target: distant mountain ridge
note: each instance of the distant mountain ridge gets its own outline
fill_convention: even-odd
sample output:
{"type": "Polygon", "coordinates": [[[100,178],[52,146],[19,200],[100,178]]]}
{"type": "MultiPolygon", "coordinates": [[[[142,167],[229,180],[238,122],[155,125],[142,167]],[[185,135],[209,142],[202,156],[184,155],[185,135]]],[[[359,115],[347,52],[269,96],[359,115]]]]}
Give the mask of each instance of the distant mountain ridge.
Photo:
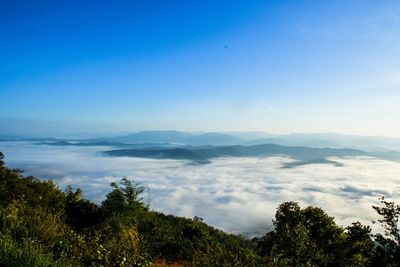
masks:
{"type": "Polygon", "coordinates": [[[216,133],[212,132],[208,133],[193,133],[174,131],[144,131],[130,134],[123,136],[112,137],[108,137],[93,139],[91,140],[98,141],[118,142],[130,144],[137,143],[144,143],[148,142],[155,143],[172,143],[190,145],[230,145],[239,144],[243,142],[241,138],[234,135],[221,133],[216,133]]]}
{"type": "MultiPolygon", "coordinates": [[[[211,138],[223,138],[223,135],[207,134],[197,136],[191,137],[185,137],[181,140],[190,140],[194,145],[186,145],[182,143],[126,143],[111,141],[104,141],[86,140],[82,141],[48,140],[35,143],[39,145],[64,146],[90,146],[111,147],[116,148],[103,152],[108,156],[124,156],[163,159],[174,159],[189,160],[195,163],[199,163],[203,164],[207,163],[213,158],[229,156],[230,157],[261,157],[282,155],[290,157],[298,161],[286,165],[283,167],[294,167],[307,164],[332,164],[336,166],[342,166],[337,162],[328,159],[328,157],[359,156],[369,156],[394,161],[400,161],[400,152],[392,150],[384,151],[374,151],[370,152],[358,149],[327,147],[295,146],[273,144],[274,138],[268,138],[260,139],[255,142],[244,142],[245,144],[269,141],[272,143],[252,145],[225,145],[220,146],[210,145],[198,145],[196,144],[211,143],[204,136],[211,138]]],[[[237,141],[236,137],[227,140],[228,143],[237,141]]],[[[156,139],[159,141],[167,139],[156,139]]],[[[143,140],[138,138],[137,141],[143,140]]]]}
{"type": "Polygon", "coordinates": [[[131,149],[120,149],[105,151],[103,153],[108,156],[118,157],[123,156],[162,159],[167,159],[190,160],[196,163],[204,164],[209,162],[210,159],[221,157],[258,157],[281,156],[287,156],[297,161],[295,164],[291,162],[283,167],[293,167],[306,164],[319,163],[340,165],[339,163],[326,159],[332,157],[361,156],[368,156],[368,153],[360,150],[350,149],[317,148],[303,147],[291,147],[272,144],[262,144],[264,145],[244,146],[225,146],[187,147],[165,148],[154,147],[131,149]]]}
{"type": "Polygon", "coordinates": [[[217,146],[242,145],[246,146],[264,144],[274,144],[286,146],[304,146],[318,148],[351,148],[363,150],[370,152],[379,152],[400,151],[400,138],[391,137],[369,136],[359,136],[330,133],[290,134],[282,135],[259,132],[185,132],[170,130],[172,131],[144,131],[116,136],[107,136],[96,138],[77,139],[59,138],[31,138],[23,136],[11,135],[0,135],[0,141],[33,141],[37,142],[68,141],[77,141],[85,143],[102,143],[141,144],[145,143],[160,144],[168,144],[190,146],[199,146],[212,145],[217,146]]]}
{"type": "Polygon", "coordinates": [[[122,136],[98,138],[91,140],[130,143],[142,143],[149,142],[156,143],[158,142],[173,143],[188,145],[215,145],[219,146],[224,145],[254,145],[270,143],[287,146],[306,146],[318,148],[352,148],[371,151],[379,151],[400,150],[400,138],[391,137],[369,136],[356,136],[332,133],[302,134],[291,134],[283,135],[271,134],[260,132],[211,132],[199,133],[172,131],[143,131],[122,136]]]}

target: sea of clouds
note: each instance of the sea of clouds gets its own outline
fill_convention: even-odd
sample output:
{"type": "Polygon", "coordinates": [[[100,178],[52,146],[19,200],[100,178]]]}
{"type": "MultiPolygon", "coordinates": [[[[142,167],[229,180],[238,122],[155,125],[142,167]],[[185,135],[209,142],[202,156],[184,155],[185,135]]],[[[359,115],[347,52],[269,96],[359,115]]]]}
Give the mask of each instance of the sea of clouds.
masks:
{"type": "Polygon", "coordinates": [[[302,206],[309,205],[321,207],[341,225],[346,226],[357,220],[370,225],[372,221],[378,218],[371,206],[378,204],[378,196],[384,196],[390,200],[400,202],[400,163],[367,157],[332,158],[332,160],[342,163],[344,167],[339,167],[329,164],[312,164],[290,168],[280,168],[285,163],[291,162],[291,158],[283,157],[251,158],[220,158],[212,160],[210,164],[194,165],[187,161],[173,160],[162,160],[122,157],[105,157],[101,152],[111,147],[81,147],[67,146],[63,147],[33,144],[29,142],[0,142],[0,149],[6,156],[6,162],[9,167],[25,170],[25,175],[31,175],[45,179],[52,179],[62,188],[69,184],[83,189],[86,197],[100,203],[110,189],[110,184],[125,176],[147,187],[143,197],[152,209],[166,213],[188,217],[199,216],[207,223],[227,231],[248,236],[261,235],[270,229],[277,205],[286,201],[298,201],[302,206]]]}

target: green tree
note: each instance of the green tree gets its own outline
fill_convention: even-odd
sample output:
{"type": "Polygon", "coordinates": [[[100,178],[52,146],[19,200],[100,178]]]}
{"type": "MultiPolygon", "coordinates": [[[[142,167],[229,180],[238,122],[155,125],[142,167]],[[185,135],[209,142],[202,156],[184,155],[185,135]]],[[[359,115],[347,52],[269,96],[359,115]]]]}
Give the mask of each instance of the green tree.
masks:
{"type": "Polygon", "coordinates": [[[144,187],[141,187],[138,183],[134,183],[125,177],[121,179],[119,185],[116,183],[111,183],[112,190],[106,195],[106,199],[102,202],[101,207],[104,213],[108,215],[119,215],[125,213],[130,213],[136,211],[143,210],[145,207],[143,200],[140,196],[144,192],[144,187]]]}
{"type": "Polygon", "coordinates": [[[382,218],[377,221],[381,226],[383,230],[383,234],[375,234],[375,240],[378,245],[376,249],[374,260],[374,264],[382,266],[400,266],[400,231],[399,226],[400,206],[395,204],[394,202],[386,201],[384,197],[380,198],[382,206],[373,206],[373,208],[382,218]]]}
{"type": "Polygon", "coordinates": [[[4,165],[4,163],[3,158],[4,160],[4,155],[1,151],[0,153],[0,167],[4,165]]]}
{"type": "Polygon", "coordinates": [[[275,230],[266,234],[258,243],[258,250],[261,256],[263,256],[267,264],[278,266],[282,265],[297,266],[365,266],[370,257],[367,250],[373,245],[369,235],[370,229],[357,224],[350,227],[346,231],[335,223],[334,218],[329,216],[320,208],[311,206],[301,209],[297,202],[285,202],[278,207],[273,225],[275,230]]]}
{"type": "Polygon", "coordinates": [[[71,186],[67,186],[66,190],[64,191],[65,199],[65,212],[66,222],[70,225],[76,230],[81,231],[86,228],[94,226],[101,222],[101,218],[98,206],[95,204],[85,199],[82,199],[82,191],[78,188],[75,192],[71,186]]]}
{"type": "Polygon", "coordinates": [[[345,245],[346,251],[345,258],[348,266],[370,266],[373,255],[374,247],[374,243],[372,239],[371,228],[368,226],[363,225],[359,222],[355,222],[350,226],[346,227],[346,240],[345,245]]]}

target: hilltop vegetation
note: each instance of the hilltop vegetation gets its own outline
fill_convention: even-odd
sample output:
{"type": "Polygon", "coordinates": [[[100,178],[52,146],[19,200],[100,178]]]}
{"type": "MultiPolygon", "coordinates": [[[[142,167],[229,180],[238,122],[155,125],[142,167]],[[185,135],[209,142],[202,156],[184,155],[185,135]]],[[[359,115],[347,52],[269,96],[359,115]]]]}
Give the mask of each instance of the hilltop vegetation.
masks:
{"type": "Polygon", "coordinates": [[[93,138],[76,139],[54,138],[37,138],[9,135],[0,135],[0,142],[17,141],[24,141],[33,142],[38,145],[59,146],[69,146],[86,147],[101,146],[105,147],[104,155],[116,157],[123,156],[162,159],[170,159],[187,160],[197,164],[208,164],[211,159],[219,157],[247,157],[284,156],[289,157],[297,161],[281,166],[285,169],[310,164],[330,164],[341,167],[340,163],[328,158],[333,157],[365,156],[394,161],[400,161],[400,139],[385,137],[372,137],[331,134],[298,134],[280,135],[257,132],[235,132],[229,133],[205,132],[153,131],[143,131],[125,135],[93,138]]]}
{"type": "Polygon", "coordinates": [[[335,162],[327,160],[328,157],[362,156],[369,155],[365,152],[360,150],[350,149],[317,148],[305,147],[290,147],[272,144],[262,144],[264,145],[244,146],[214,146],[192,147],[163,148],[157,147],[123,149],[119,149],[106,151],[103,153],[109,156],[125,156],[164,159],[179,159],[190,160],[199,163],[208,163],[208,160],[218,157],[257,157],[280,156],[284,155],[290,157],[298,162],[294,164],[285,165],[284,167],[290,167],[298,165],[316,163],[326,163],[339,164],[335,162]]]}
{"type": "Polygon", "coordinates": [[[191,219],[162,214],[151,210],[141,199],[142,187],[126,178],[122,178],[119,183],[112,183],[110,191],[100,205],[83,198],[81,190],[68,187],[63,192],[51,181],[42,181],[33,177],[24,177],[21,170],[7,168],[0,152],[0,266],[173,266],[399,266],[400,258],[400,234],[398,226],[400,207],[382,198],[382,206],[373,207],[382,218],[378,221],[384,228],[384,234],[372,235],[370,227],[356,222],[346,228],[338,226],[333,219],[318,207],[309,207],[301,208],[296,202],[285,202],[278,207],[273,225],[275,229],[262,237],[250,240],[224,232],[207,225],[198,217],[191,219]]]}

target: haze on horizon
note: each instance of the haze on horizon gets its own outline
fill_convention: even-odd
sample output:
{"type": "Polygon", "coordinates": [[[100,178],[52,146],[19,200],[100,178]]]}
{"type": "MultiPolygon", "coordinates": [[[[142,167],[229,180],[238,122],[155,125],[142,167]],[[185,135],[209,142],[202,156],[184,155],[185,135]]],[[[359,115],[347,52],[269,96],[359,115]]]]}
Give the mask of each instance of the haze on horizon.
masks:
{"type": "Polygon", "coordinates": [[[273,133],[311,132],[334,132],[363,135],[400,136],[400,7],[400,1],[200,1],[132,1],[128,2],[14,1],[0,2],[0,107],[0,133],[37,134],[44,133],[107,132],[150,130],[215,131],[263,131],[273,133]]]}

